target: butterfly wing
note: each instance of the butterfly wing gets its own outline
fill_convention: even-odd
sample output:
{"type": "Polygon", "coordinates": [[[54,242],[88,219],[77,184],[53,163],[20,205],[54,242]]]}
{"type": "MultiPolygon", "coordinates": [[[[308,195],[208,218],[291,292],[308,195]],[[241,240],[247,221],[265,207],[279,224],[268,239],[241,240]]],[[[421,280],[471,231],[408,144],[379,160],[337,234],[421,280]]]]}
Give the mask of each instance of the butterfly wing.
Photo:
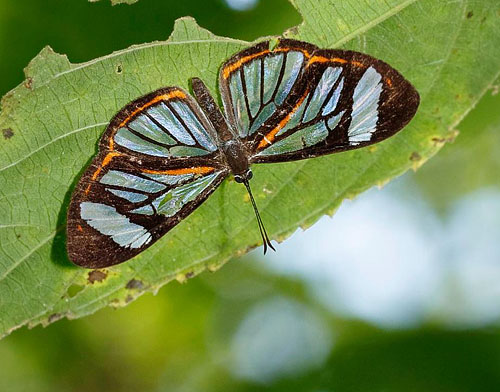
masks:
{"type": "Polygon", "coordinates": [[[365,54],[349,51],[319,49],[309,44],[291,40],[282,40],[273,50],[267,49],[263,43],[258,55],[257,46],[249,49],[250,54],[246,54],[238,60],[238,55],[222,69],[220,79],[227,87],[222,88],[226,111],[232,120],[252,152],[251,163],[276,162],[302,159],[361,147],[378,142],[392,135],[404,127],[415,114],[419,103],[419,96],[414,87],[395,70],[385,63],[365,54]],[[260,101],[261,111],[254,110],[258,117],[269,105],[263,98],[263,86],[272,84],[275,77],[285,81],[286,89],[277,88],[274,93],[274,111],[263,122],[251,117],[251,103],[260,101]],[[286,72],[286,66],[278,67],[264,66],[265,62],[271,63],[278,56],[288,56],[293,53],[298,59],[293,72],[286,72]],[[256,79],[260,62],[260,82],[248,82],[256,79]],[[258,83],[261,90],[259,97],[254,92],[258,83]],[[246,134],[240,129],[250,129],[246,134]],[[240,82],[243,88],[238,90],[240,82]]]}
{"type": "Polygon", "coordinates": [[[274,49],[270,48],[270,41],[262,42],[237,54],[224,63],[219,74],[219,86],[226,116],[238,133],[239,137],[251,144],[254,140],[262,138],[258,132],[266,121],[279,118],[279,113],[289,111],[284,109],[284,103],[296,91],[300,92],[300,86],[303,82],[302,75],[306,65],[308,56],[318,48],[313,45],[297,41],[283,40],[274,49]]]}
{"type": "Polygon", "coordinates": [[[188,215],[210,195],[222,181],[228,172],[216,144],[215,131],[197,104],[189,95],[179,88],[164,88],[156,91],[129,104],[114,117],[100,140],[99,153],[84,173],[74,190],[68,210],[67,231],[67,246],[70,259],[76,264],[92,268],[104,267],[126,261],[148,247],[188,215]]]}

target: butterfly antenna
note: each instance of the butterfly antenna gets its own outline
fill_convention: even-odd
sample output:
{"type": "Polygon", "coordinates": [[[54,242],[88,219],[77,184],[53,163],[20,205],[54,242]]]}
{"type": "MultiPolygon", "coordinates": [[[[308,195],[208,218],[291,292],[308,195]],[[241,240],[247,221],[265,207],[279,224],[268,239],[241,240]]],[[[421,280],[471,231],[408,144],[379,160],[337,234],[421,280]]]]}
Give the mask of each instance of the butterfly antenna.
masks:
{"type": "Polygon", "coordinates": [[[276,251],[271,242],[266,231],[262,220],[255,201],[250,187],[249,182],[248,180],[243,181],[243,182],[247,190],[251,200],[252,204],[257,220],[261,236],[263,240],[264,250],[264,254],[266,254],[268,246],[274,251],[276,251]]]}

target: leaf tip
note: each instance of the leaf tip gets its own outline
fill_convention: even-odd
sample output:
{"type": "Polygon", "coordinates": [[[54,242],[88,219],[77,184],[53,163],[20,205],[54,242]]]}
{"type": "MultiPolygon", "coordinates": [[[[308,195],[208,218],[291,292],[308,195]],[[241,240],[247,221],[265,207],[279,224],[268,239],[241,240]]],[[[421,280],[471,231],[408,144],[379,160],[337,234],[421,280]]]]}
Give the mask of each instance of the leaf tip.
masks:
{"type": "Polygon", "coordinates": [[[71,68],[71,64],[67,56],[56,52],[49,46],[45,46],[29,63],[25,68],[24,73],[26,78],[24,85],[27,89],[32,90],[41,84],[44,84],[58,74],[71,68]]]}
{"type": "Polygon", "coordinates": [[[190,16],[186,16],[177,19],[174,23],[173,31],[169,37],[167,42],[177,42],[191,40],[206,40],[211,39],[216,36],[208,30],[200,27],[194,18],[190,16]]]}

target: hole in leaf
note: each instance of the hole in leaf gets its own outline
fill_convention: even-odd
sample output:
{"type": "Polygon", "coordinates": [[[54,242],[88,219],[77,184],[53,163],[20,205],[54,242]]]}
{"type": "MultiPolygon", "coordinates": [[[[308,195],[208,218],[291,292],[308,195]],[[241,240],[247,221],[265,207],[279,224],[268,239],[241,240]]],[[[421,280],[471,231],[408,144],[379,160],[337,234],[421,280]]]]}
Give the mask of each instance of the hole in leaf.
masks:
{"type": "Polygon", "coordinates": [[[67,291],[67,295],[71,298],[75,297],[79,292],[83,290],[84,287],[81,285],[75,284],[71,284],[73,285],[70,285],[67,291]]]}

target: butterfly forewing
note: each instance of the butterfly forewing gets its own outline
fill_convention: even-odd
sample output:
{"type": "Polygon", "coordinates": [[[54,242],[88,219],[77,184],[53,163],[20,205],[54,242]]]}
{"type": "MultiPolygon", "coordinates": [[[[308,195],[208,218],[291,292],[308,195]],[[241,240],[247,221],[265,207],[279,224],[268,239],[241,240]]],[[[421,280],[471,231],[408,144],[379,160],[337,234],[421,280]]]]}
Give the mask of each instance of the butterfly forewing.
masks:
{"type": "Polygon", "coordinates": [[[111,122],[101,140],[99,153],[81,178],[74,192],[68,211],[68,252],[71,260],[77,264],[92,268],[108,266],[127,260],[148,247],[190,213],[211,194],[228,174],[218,151],[214,131],[195,101],[179,88],[168,88],[159,90],[133,102],[120,111],[111,122]]]}
{"type": "Polygon", "coordinates": [[[311,44],[294,45],[285,45],[290,40],[282,40],[274,49],[270,49],[270,42],[266,41],[239,53],[231,58],[222,66],[219,78],[219,84],[226,116],[237,132],[237,136],[250,143],[258,137],[257,132],[268,119],[277,117],[285,101],[293,91],[299,91],[298,85],[304,81],[301,77],[304,70],[309,52],[316,48],[311,44]]]}
{"type": "Polygon", "coordinates": [[[222,67],[220,77],[221,89],[226,112],[243,139],[248,143],[252,162],[274,162],[301,159],[365,146],[382,140],[392,135],[404,127],[414,115],[419,103],[419,97],[414,87],[389,65],[370,56],[358,52],[335,50],[322,50],[310,44],[292,40],[282,40],[271,50],[268,42],[263,42],[233,57],[222,67]]]}

